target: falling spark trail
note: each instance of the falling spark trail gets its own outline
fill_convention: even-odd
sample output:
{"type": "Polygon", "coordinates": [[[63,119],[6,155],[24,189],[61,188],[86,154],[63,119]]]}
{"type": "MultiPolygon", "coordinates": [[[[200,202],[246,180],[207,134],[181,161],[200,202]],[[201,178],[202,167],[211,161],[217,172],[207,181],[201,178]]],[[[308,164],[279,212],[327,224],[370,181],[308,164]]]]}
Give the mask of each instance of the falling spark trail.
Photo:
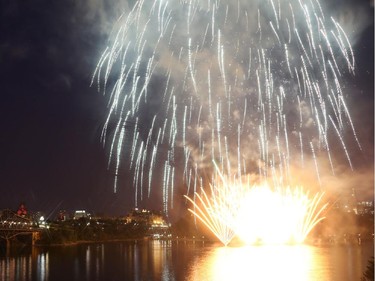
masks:
{"type": "Polygon", "coordinates": [[[331,122],[331,123],[335,129],[336,133],[340,140],[344,150],[346,157],[351,168],[353,171],[353,168],[348,151],[345,144],[344,140],[342,138],[341,134],[340,134],[338,129],[336,125],[332,119],[330,115],[329,118],[331,122]]]}

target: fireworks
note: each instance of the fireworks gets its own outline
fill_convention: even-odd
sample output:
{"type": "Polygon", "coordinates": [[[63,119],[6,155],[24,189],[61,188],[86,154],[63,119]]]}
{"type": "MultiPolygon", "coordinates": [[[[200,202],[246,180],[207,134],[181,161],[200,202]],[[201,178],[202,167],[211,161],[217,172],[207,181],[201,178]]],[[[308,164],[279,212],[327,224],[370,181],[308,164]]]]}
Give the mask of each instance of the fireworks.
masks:
{"type": "MultiPolygon", "coordinates": [[[[355,60],[348,38],[338,22],[323,13],[324,8],[317,0],[265,1],[183,0],[161,0],[149,1],[137,0],[117,22],[107,47],[98,63],[92,80],[97,82],[99,91],[108,96],[108,115],[103,128],[102,140],[109,152],[108,168],[115,173],[114,191],[117,190],[122,169],[130,170],[133,176],[135,205],[151,195],[154,189],[160,184],[163,197],[163,210],[167,213],[174,203],[176,181],[185,183],[188,196],[211,184],[212,194],[216,192],[217,173],[211,168],[214,160],[223,173],[240,181],[246,174],[257,175],[259,182],[273,181],[273,186],[289,186],[292,178],[291,166],[303,166],[310,160],[314,163],[317,181],[320,182],[319,159],[327,159],[334,174],[335,160],[331,148],[334,142],[340,143],[350,167],[352,166],[346,143],[347,131],[352,131],[351,137],[360,145],[345,100],[341,84],[344,76],[355,72],[355,60]]],[[[219,206],[224,214],[231,216],[232,209],[226,209],[217,197],[211,199],[204,196],[195,198],[212,209],[211,220],[227,227],[226,218],[214,216],[219,206]]],[[[299,189],[287,191],[286,200],[302,199],[306,195],[299,189]]],[[[224,241],[229,240],[232,232],[232,226],[224,230],[224,241]]],[[[308,198],[308,202],[321,199],[308,198]]]]}
{"type": "Polygon", "coordinates": [[[210,185],[211,189],[211,194],[208,195],[202,188],[200,196],[196,191],[194,195],[199,200],[193,200],[187,196],[184,196],[193,204],[194,208],[188,210],[195,216],[226,246],[236,234],[236,222],[238,218],[238,213],[240,210],[240,204],[242,196],[245,194],[243,187],[239,185],[239,182],[229,182],[219,171],[215,163],[216,170],[220,178],[221,184],[210,185]]]}
{"type": "Polygon", "coordinates": [[[258,243],[259,242],[268,244],[277,243],[275,244],[290,243],[300,243],[304,242],[310,232],[318,223],[324,219],[323,212],[326,208],[328,204],[322,204],[322,199],[325,193],[318,193],[311,197],[308,192],[304,192],[302,188],[286,188],[273,190],[267,186],[256,186],[250,188],[244,199],[241,203],[241,209],[237,221],[237,232],[239,237],[248,244],[258,243]]]}
{"type": "Polygon", "coordinates": [[[200,196],[197,192],[195,201],[188,197],[187,198],[192,204],[194,208],[188,210],[193,214],[225,245],[229,244],[233,237],[236,235],[244,242],[248,244],[261,243],[269,244],[300,243],[304,242],[309,233],[320,221],[324,219],[323,212],[326,208],[328,204],[323,204],[322,199],[325,193],[316,193],[315,196],[311,196],[301,188],[278,187],[272,188],[265,184],[261,186],[257,186],[251,185],[249,180],[244,183],[237,179],[232,179],[224,178],[219,171],[220,179],[212,186],[208,195],[203,189],[200,196]]]}

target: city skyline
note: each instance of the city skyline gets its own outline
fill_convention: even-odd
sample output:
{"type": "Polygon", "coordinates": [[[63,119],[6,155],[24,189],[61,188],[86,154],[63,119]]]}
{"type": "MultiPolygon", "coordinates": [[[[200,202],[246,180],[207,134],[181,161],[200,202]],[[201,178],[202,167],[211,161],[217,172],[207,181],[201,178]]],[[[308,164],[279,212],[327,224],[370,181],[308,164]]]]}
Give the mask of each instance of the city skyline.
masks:
{"type": "MultiPolygon", "coordinates": [[[[112,25],[117,16],[113,8],[104,8],[99,0],[96,5],[68,3],[69,4],[45,3],[41,6],[18,2],[3,5],[1,21],[2,33],[0,39],[1,63],[3,67],[1,72],[4,100],[2,104],[2,150],[4,171],[0,181],[4,194],[0,200],[0,206],[6,208],[16,208],[21,201],[25,202],[30,208],[50,212],[60,209],[96,209],[103,212],[118,214],[133,207],[133,194],[132,180],[126,181],[119,187],[117,193],[113,193],[113,172],[107,170],[107,153],[100,143],[100,134],[105,120],[107,101],[94,87],[89,87],[96,64],[104,47],[112,25]]],[[[337,190],[355,187],[358,197],[369,201],[373,196],[373,62],[373,9],[368,1],[361,1],[356,5],[346,5],[354,9],[344,21],[347,33],[351,35],[356,61],[356,74],[345,83],[344,91],[363,151],[354,148],[355,144],[348,143],[349,151],[354,151],[352,156],[353,172],[347,165],[343,165],[345,158],[341,159],[338,167],[338,174],[328,180],[337,190]],[[358,18],[367,18],[361,23],[357,23],[358,18]]]]}

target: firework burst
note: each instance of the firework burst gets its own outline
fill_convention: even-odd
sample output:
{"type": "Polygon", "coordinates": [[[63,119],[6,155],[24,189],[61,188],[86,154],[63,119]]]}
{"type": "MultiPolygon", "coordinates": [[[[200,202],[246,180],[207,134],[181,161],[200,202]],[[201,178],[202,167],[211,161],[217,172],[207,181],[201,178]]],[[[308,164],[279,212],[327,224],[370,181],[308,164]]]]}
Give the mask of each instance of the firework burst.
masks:
{"type": "Polygon", "coordinates": [[[194,208],[188,210],[197,218],[226,246],[232,240],[236,233],[236,223],[240,209],[240,202],[245,192],[243,188],[236,179],[231,180],[223,176],[218,169],[216,163],[214,163],[219,179],[214,184],[210,184],[210,193],[208,196],[204,189],[201,190],[201,194],[194,192],[194,200],[185,195],[186,199],[191,202],[194,208]]]}
{"type": "MultiPolygon", "coordinates": [[[[344,76],[355,72],[355,61],[349,40],[339,23],[323,13],[324,8],[317,0],[265,1],[173,0],[139,1],[134,2],[117,22],[110,40],[97,65],[93,79],[97,83],[99,91],[108,96],[108,115],[103,127],[102,140],[109,153],[108,167],[115,175],[114,191],[118,188],[121,170],[130,170],[133,176],[135,205],[150,196],[158,184],[162,192],[164,212],[168,213],[174,204],[176,181],[182,179],[186,186],[186,195],[194,194],[210,182],[214,184],[216,176],[211,164],[215,160],[223,173],[240,179],[247,174],[256,174],[264,181],[275,180],[274,186],[289,186],[291,179],[291,164],[302,167],[310,160],[314,163],[317,180],[320,184],[319,159],[327,159],[334,174],[335,161],[331,149],[333,143],[340,143],[350,167],[352,165],[344,134],[347,130],[360,146],[345,100],[341,84],[344,76]]],[[[195,197],[215,211],[217,198],[195,197]]],[[[221,220],[214,215],[214,220],[221,220]]]]}
{"type": "Polygon", "coordinates": [[[328,204],[323,202],[324,192],[319,192],[312,196],[300,187],[271,187],[267,184],[259,185],[251,185],[249,178],[242,180],[235,178],[224,177],[216,167],[216,172],[219,177],[210,187],[209,195],[202,189],[200,193],[194,193],[195,200],[186,196],[193,206],[189,211],[196,216],[226,247],[236,235],[247,244],[253,244],[257,243],[268,244],[299,243],[303,243],[313,228],[324,219],[323,214],[328,204]]]}
{"type": "Polygon", "coordinates": [[[318,223],[324,219],[323,213],[327,206],[327,203],[323,204],[323,199],[324,193],[317,193],[313,196],[299,187],[291,188],[290,187],[273,189],[265,185],[250,187],[248,192],[240,203],[241,207],[238,213],[236,231],[239,237],[247,244],[260,243],[264,243],[268,244],[273,243],[279,244],[286,243],[303,243],[311,231],[318,223]]]}

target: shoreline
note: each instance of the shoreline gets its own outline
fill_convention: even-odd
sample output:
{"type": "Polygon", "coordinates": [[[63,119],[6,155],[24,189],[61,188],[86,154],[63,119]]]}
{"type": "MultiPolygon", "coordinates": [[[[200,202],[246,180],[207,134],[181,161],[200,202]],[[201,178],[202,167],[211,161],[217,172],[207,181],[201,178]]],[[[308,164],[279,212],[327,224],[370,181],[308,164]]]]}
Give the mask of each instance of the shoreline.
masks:
{"type": "MultiPolygon", "coordinates": [[[[97,240],[82,240],[71,242],[60,243],[42,244],[37,243],[33,246],[40,247],[50,247],[73,246],[87,244],[115,243],[122,242],[131,242],[138,243],[136,242],[155,241],[163,241],[189,243],[197,243],[218,244],[222,244],[218,241],[209,239],[179,238],[163,239],[153,239],[149,237],[144,237],[142,238],[127,238],[119,239],[97,240]]],[[[304,245],[317,247],[336,246],[359,246],[363,244],[371,242],[374,243],[374,239],[363,239],[360,241],[335,241],[309,240],[309,239],[302,243],[296,243],[274,244],[277,245],[290,245],[288,246],[304,245]]],[[[264,246],[270,244],[257,243],[248,245],[237,241],[232,241],[234,242],[228,244],[227,247],[253,246],[264,246]]]]}
{"type": "Polygon", "coordinates": [[[129,238],[117,239],[97,240],[80,240],[68,242],[60,243],[40,243],[36,242],[34,246],[39,247],[50,247],[69,246],[74,246],[84,244],[88,244],[107,243],[126,242],[128,242],[135,241],[133,242],[139,241],[148,240],[147,236],[142,238],[129,238]]]}
{"type": "MultiPolygon", "coordinates": [[[[80,245],[117,243],[130,242],[134,243],[154,241],[164,241],[180,243],[193,243],[213,245],[220,245],[220,247],[242,247],[246,246],[259,247],[270,245],[274,245],[295,246],[302,245],[316,247],[332,247],[355,246],[360,246],[364,244],[372,243],[374,245],[374,239],[364,239],[360,241],[345,241],[347,242],[339,241],[314,241],[308,240],[302,243],[269,244],[265,244],[259,243],[247,245],[238,241],[234,241],[230,243],[226,246],[222,245],[219,241],[207,239],[180,238],[164,239],[153,239],[149,237],[143,237],[141,238],[127,238],[119,239],[97,240],[80,240],[72,242],[56,243],[51,243],[47,244],[41,243],[36,243],[32,245],[18,241],[14,243],[11,243],[10,249],[13,248],[23,247],[27,246],[39,248],[71,247],[80,245]]],[[[0,243],[0,248],[7,248],[6,245],[1,245],[4,243],[0,243]]]]}

